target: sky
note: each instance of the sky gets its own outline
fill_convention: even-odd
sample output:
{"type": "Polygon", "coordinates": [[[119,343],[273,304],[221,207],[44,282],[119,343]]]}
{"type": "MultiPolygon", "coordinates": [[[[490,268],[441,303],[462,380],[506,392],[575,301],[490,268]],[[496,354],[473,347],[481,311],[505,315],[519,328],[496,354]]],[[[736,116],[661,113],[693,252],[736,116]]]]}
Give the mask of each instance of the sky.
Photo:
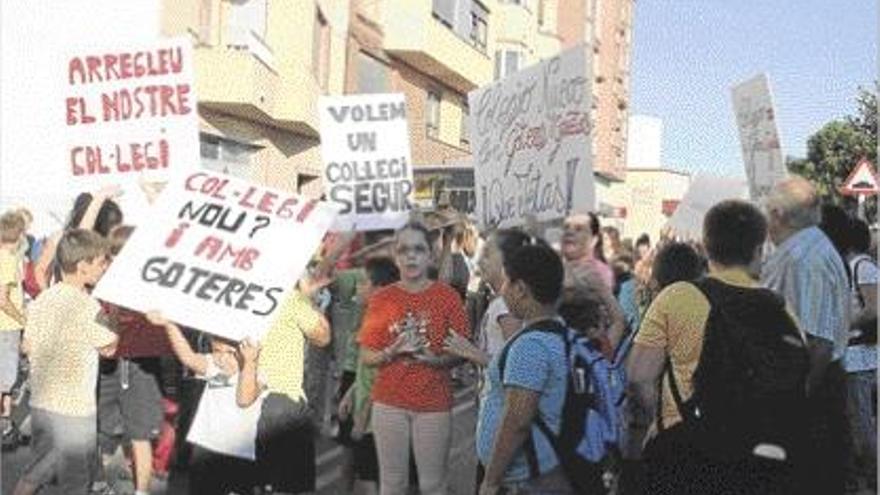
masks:
{"type": "Polygon", "coordinates": [[[878,0],[635,0],[631,82],[631,113],[660,117],[663,121],[662,163],[664,167],[685,171],[744,176],[742,160],[732,106],[731,87],[762,72],[768,73],[776,111],[784,155],[806,156],[808,138],[828,122],[854,112],[858,86],[869,87],[878,76],[878,0]]]}

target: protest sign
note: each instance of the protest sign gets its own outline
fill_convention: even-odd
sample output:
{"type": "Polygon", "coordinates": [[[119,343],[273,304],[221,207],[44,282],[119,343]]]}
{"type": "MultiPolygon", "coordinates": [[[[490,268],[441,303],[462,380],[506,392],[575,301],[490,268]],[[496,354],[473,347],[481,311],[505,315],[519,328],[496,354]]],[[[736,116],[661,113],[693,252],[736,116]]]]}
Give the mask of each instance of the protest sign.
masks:
{"type": "MultiPolygon", "coordinates": [[[[66,122],[66,97],[76,97],[80,88],[72,88],[68,78],[71,55],[94,56],[108,46],[120,52],[148,45],[160,36],[161,1],[157,0],[127,0],[123,9],[117,0],[8,0],[0,7],[0,45],[4,54],[0,58],[0,202],[1,209],[26,205],[34,214],[33,232],[39,235],[48,234],[60,228],[77,192],[98,190],[102,184],[85,185],[71,181],[68,131],[73,129],[66,122]]],[[[128,189],[122,203],[140,199],[141,192],[128,189]]],[[[196,146],[197,134],[190,137],[196,146]]],[[[87,127],[96,128],[101,121],[87,127]]],[[[82,144],[92,143],[91,137],[82,144]]]]}
{"type": "Polygon", "coordinates": [[[477,219],[483,228],[523,225],[527,216],[532,215],[539,221],[558,219],[573,211],[593,211],[595,199],[590,138],[591,124],[590,120],[592,71],[587,47],[579,46],[488,86],[469,93],[471,141],[474,158],[477,219]]]}
{"type": "Polygon", "coordinates": [[[328,200],[340,209],[334,230],[360,230],[395,229],[404,223],[413,207],[412,196],[414,191],[405,100],[403,94],[371,94],[327,97],[319,98],[322,158],[324,163],[324,186],[328,200]]]}
{"type": "Polygon", "coordinates": [[[786,177],[787,171],[782,154],[779,134],[767,75],[762,74],[736,86],[732,90],[734,109],[739,132],[742,151],[751,199],[760,202],[769,192],[775,183],[786,177]]]}
{"type": "Polygon", "coordinates": [[[700,175],[696,176],[664,229],[669,231],[676,237],[701,241],[704,215],[715,205],[725,200],[732,199],[748,199],[748,186],[745,180],[731,178],[700,175]]]}
{"type": "Polygon", "coordinates": [[[300,276],[333,221],[335,209],[326,203],[302,198],[282,191],[255,185],[233,177],[206,171],[198,171],[173,178],[145,221],[137,228],[96,288],[94,294],[99,299],[142,312],[158,310],[171,321],[239,341],[246,336],[259,336],[268,328],[279,306],[300,276]]]}

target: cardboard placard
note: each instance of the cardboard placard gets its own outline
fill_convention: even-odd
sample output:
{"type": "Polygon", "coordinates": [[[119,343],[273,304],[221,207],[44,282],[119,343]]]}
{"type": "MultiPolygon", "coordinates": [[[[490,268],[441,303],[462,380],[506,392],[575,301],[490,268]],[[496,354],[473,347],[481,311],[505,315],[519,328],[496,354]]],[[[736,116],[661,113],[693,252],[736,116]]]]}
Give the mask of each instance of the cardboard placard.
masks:
{"type": "Polygon", "coordinates": [[[276,311],[305,269],[335,217],[336,211],[325,202],[305,199],[293,194],[253,184],[227,175],[204,171],[177,176],[171,181],[146,220],[134,232],[95,289],[94,297],[137,311],[159,310],[167,318],[180,324],[235,340],[251,336],[258,338],[269,328],[276,311]]]}
{"type": "Polygon", "coordinates": [[[319,98],[322,158],[324,163],[324,185],[327,199],[340,209],[333,231],[355,230],[361,231],[398,228],[406,221],[413,206],[414,181],[410,159],[410,148],[406,114],[406,103],[403,94],[368,94],[327,97],[319,98]]]}
{"type": "Polygon", "coordinates": [[[470,125],[476,188],[476,212],[481,228],[510,227],[524,224],[530,215],[541,222],[562,218],[575,211],[584,212],[594,210],[595,198],[590,137],[592,125],[590,119],[592,70],[590,52],[583,44],[492,84],[469,93],[470,125]]]}
{"type": "Polygon", "coordinates": [[[749,182],[750,199],[760,203],[776,183],[787,176],[787,169],[783,160],[780,139],[767,74],[762,74],[732,88],[733,103],[739,134],[746,174],[749,182]]]}

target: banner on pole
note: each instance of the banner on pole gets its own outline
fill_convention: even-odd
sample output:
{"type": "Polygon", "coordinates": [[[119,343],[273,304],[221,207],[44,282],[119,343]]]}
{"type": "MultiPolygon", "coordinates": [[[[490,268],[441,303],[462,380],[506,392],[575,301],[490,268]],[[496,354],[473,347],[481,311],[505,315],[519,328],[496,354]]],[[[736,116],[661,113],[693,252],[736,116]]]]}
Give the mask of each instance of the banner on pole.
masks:
{"type": "Polygon", "coordinates": [[[589,49],[581,45],[492,84],[469,93],[470,123],[476,190],[476,208],[478,221],[483,228],[516,226],[524,224],[529,216],[541,221],[559,219],[574,211],[594,211],[595,201],[590,135],[592,126],[590,120],[592,70],[589,49]]]}
{"type": "Polygon", "coordinates": [[[787,176],[787,169],[784,163],[769,83],[766,74],[762,74],[732,88],[733,103],[739,134],[746,175],[748,179],[750,196],[753,201],[760,202],[769,192],[775,183],[787,176]]]}
{"type": "Polygon", "coordinates": [[[137,311],[159,310],[172,321],[234,340],[260,335],[269,328],[275,312],[301,275],[334,219],[335,209],[325,202],[311,201],[289,193],[252,184],[230,176],[203,171],[179,175],[169,183],[150,215],[135,231],[94,291],[96,298],[137,311]]]}
{"type": "Polygon", "coordinates": [[[333,231],[355,230],[361,231],[398,228],[405,223],[413,207],[414,182],[410,158],[410,147],[406,113],[406,102],[403,94],[367,94],[319,98],[322,159],[324,163],[324,186],[327,199],[340,210],[333,231]]]}

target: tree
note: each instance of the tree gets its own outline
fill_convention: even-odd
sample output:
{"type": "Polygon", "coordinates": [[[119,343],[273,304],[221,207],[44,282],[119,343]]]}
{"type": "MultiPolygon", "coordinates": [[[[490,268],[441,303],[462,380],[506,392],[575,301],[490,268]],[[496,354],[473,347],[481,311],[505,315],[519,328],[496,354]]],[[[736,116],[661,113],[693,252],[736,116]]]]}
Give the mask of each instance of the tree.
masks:
{"type": "MultiPolygon", "coordinates": [[[[860,159],[866,158],[876,165],[878,140],[877,113],[877,83],[873,91],[861,88],[856,99],[857,113],[844,119],[830,122],[808,139],[807,148],[807,157],[802,159],[787,158],[787,165],[790,172],[803,176],[814,183],[823,199],[855,211],[857,199],[844,196],[838,190],[860,159]]],[[[873,222],[876,217],[876,201],[868,201],[866,211],[869,221],[873,222]]]]}

